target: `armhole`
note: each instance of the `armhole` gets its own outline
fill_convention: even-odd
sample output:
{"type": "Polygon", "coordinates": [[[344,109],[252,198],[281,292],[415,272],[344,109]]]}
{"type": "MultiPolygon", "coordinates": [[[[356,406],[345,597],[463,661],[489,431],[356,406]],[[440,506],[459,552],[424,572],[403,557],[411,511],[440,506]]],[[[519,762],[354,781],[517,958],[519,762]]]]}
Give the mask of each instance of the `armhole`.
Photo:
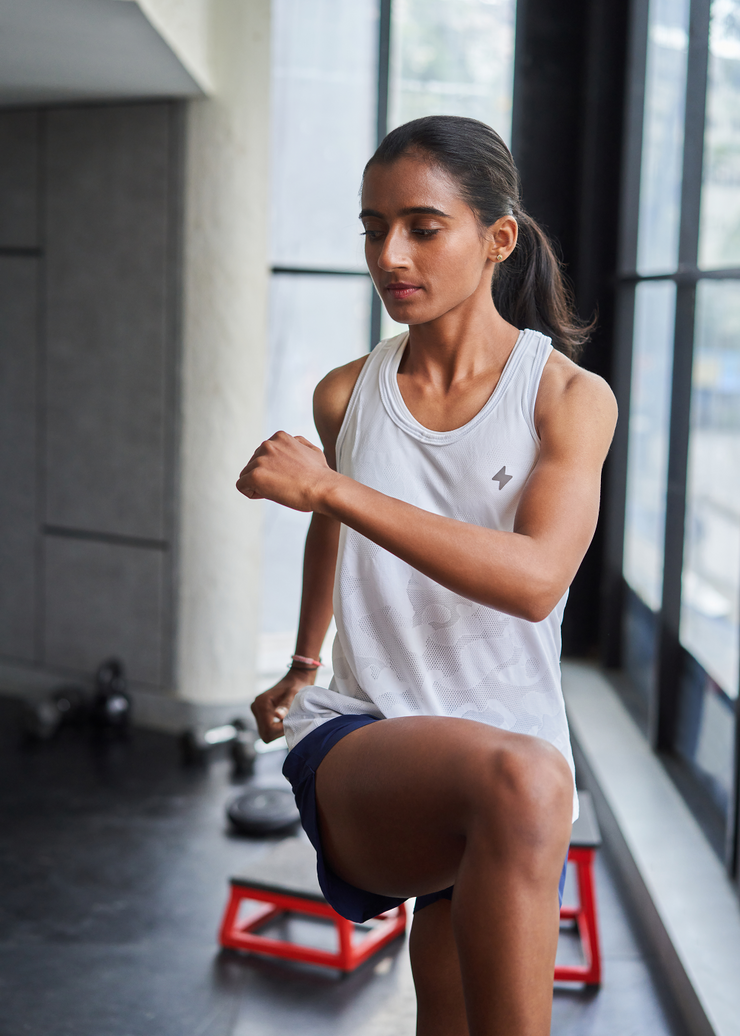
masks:
{"type": "Polygon", "coordinates": [[[351,417],[356,407],[360,391],[368,370],[376,354],[380,352],[380,348],[385,342],[381,342],[373,351],[367,354],[365,361],[358,375],[349,399],[336,441],[335,448],[335,456],[338,472],[340,469],[340,456],[351,417]]]}
{"type": "Polygon", "coordinates": [[[551,340],[539,332],[537,346],[530,371],[524,402],[524,415],[535,443],[540,444],[540,438],[536,428],[535,413],[537,399],[542,376],[547,362],[553,351],[551,340]]]}

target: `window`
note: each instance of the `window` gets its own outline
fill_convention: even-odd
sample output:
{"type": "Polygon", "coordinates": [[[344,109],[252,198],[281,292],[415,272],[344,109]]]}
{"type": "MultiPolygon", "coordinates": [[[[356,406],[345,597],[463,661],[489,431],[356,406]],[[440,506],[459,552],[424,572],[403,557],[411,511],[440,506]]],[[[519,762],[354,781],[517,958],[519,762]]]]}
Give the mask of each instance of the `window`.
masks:
{"type": "MultiPolygon", "coordinates": [[[[272,280],[271,284],[266,436],[280,428],[318,443],[312,415],[312,392],[325,373],[367,351],[369,340],[371,287],[364,263],[358,221],[358,189],[365,161],[375,148],[377,119],[379,10],[377,0],[319,0],[309,5],[298,0],[276,0],[272,9],[272,280]]],[[[263,599],[259,669],[265,687],[284,671],[294,647],[300,598],[303,547],[310,517],[267,502],[264,506],[263,599]]]]}
{"type": "Polygon", "coordinates": [[[691,397],[691,427],[690,431],[680,629],[681,642],[729,698],[737,698],[740,665],[740,280],[700,281],[697,293],[697,314],[691,397]]]}
{"type": "Polygon", "coordinates": [[[626,533],[625,540],[624,573],[626,581],[650,609],[660,611],[662,592],[671,377],[676,297],[675,283],[668,281],[646,281],[637,286],[635,302],[635,322],[629,419],[629,438],[626,533]]]}
{"type": "Polygon", "coordinates": [[[713,0],[711,14],[704,167],[701,208],[700,265],[705,269],[740,266],[740,3],[736,0],[713,0]]]}
{"type": "MultiPolygon", "coordinates": [[[[515,0],[393,0],[390,61],[388,128],[393,128],[413,119],[435,114],[447,114],[475,118],[492,126],[509,144],[511,133],[513,82],[515,0]]],[[[383,339],[399,333],[406,328],[394,323],[383,309],[380,315],[380,334],[383,339]]]]}
{"type": "MultiPolygon", "coordinates": [[[[334,275],[274,274],[272,280],[270,307],[271,346],[267,393],[267,426],[271,433],[279,428],[318,443],[312,412],[312,395],[317,382],[329,371],[366,351],[370,304],[368,278],[334,275]]],[[[265,505],[263,617],[262,622],[262,671],[267,674],[284,670],[293,651],[301,590],[303,549],[310,516],[267,501],[265,505]]]]}
{"type": "Polygon", "coordinates": [[[740,0],[636,0],[633,28],[638,83],[631,82],[628,133],[641,144],[629,148],[625,182],[638,185],[623,215],[627,227],[619,269],[630,337],[623,337],[623,357],[631,364],[624,528],[623,575],[627,587],[623,617],[624,665],[647,701],[653,744],[667,754],[702,824],[714,810],[720,827],[707,832],[732,871],[736,870],[737,824],[730,807],[738,785],[734,707],[740,668],[740,258],[740,0]]]}
{"type": "Polygon", "coordinates": [[[429,114],[448,114],[466,116],[486,122],[499,132],[508,143],[510,136],[513,83],[514,31],[515,4],[510,0],[394,0],[390,97],[390,128],[429,114]]]}
{"type": "Polygon", "coordinates": [[[689,0],[654,0],[649,9],[642,162],[641,174],[637,266],[642,275],[673,271],[677,268],[679,223],[680,216],[688,44],[689,0]]]}

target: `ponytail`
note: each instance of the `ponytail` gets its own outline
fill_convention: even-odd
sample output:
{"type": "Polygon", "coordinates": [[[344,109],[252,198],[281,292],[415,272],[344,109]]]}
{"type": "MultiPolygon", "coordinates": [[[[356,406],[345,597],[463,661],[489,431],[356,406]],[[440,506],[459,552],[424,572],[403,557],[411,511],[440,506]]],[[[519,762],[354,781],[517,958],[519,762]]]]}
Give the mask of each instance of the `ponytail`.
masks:
{"type": "Polygon", "coordinates": [[[514,213],[518,226],[517,246],[505,262],[495,267],[492,285],[492,293],[495,305],[502,317],[517,328],[531,328],[551,337],[554,346],[571,359],[577,360],[594,327],[595,321],[585,324],[576,313],[572,292],[564,274],[562,265],[544,231],[524,210],[518,209],[514,213]]]}
{"type": "Polygon", "coordinates": [[[576,313],[572,291],[566,280],[562,265],[544,231],[521,207],[519,176],[510,152],[501,138],[493,129],[474,119],[452,116],[432,116],[415,120],[393,130],[384,139],[367,165],[388,164],[409,153],[421,152],[454,178],[482,227],[488,228],[504,215],[513,215],[517,221],[519,234],[515,249],[505,261],[494,268],[492,293],[495,305],[502,317],[519,329],[530,328],[549,336],[554,346],[571,359],[577,359],[596,322],[586,323],[576,313]]]}

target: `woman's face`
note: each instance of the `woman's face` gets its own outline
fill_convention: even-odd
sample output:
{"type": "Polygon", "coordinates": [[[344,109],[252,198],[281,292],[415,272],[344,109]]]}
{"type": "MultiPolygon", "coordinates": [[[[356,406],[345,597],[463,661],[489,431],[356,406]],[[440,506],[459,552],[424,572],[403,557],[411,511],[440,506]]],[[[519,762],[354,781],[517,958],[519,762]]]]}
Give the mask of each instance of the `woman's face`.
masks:
{"type": "Polygon", "coordinates": [[[511,217],[505,217],[483,232],[474,213],[460,195],[459,188],[452,178],[422,157],[404,156],[389,165],[374,165],[367,171],[363,186],[361,219],[366,234],[365,253],[368,267],[377,289],[391,317],[401,324],[419,324],[429,322],[479,297],[491,305],[490,285],[492,269],[497,255],[508,256],[516,243],[516,221],[511,217]]]}

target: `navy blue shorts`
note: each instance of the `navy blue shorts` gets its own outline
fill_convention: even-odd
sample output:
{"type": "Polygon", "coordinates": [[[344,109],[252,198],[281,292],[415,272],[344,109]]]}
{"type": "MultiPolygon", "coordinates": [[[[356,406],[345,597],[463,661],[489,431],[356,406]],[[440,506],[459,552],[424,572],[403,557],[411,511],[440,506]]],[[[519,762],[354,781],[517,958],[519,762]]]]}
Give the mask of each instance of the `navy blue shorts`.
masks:
{"type": "MultiPolygon", "coordinates": [[[[352,731],[370,723],[377,722],[377,718],[365,715],[346,715],[327,721],[304,737],[288,754],[282,772],[291,783],[300,814],[302,825],[317,853],[317,871],[320,886],[327,901],[342,916],[355,922],[364,922],[404,902],[403,899],[383,896],[360,889],[344,881],[331,871],[324,859],[319,833],[315,791],[316,771],[321,762],[335,744],[352,731]]],[[[451,887],[416,898],[415,913],[439,899],[451,899],[453,891],[451,887]]],[[[562,903],[567,862],[566,858],[559,884],[559,896],[562,903]]]]}

